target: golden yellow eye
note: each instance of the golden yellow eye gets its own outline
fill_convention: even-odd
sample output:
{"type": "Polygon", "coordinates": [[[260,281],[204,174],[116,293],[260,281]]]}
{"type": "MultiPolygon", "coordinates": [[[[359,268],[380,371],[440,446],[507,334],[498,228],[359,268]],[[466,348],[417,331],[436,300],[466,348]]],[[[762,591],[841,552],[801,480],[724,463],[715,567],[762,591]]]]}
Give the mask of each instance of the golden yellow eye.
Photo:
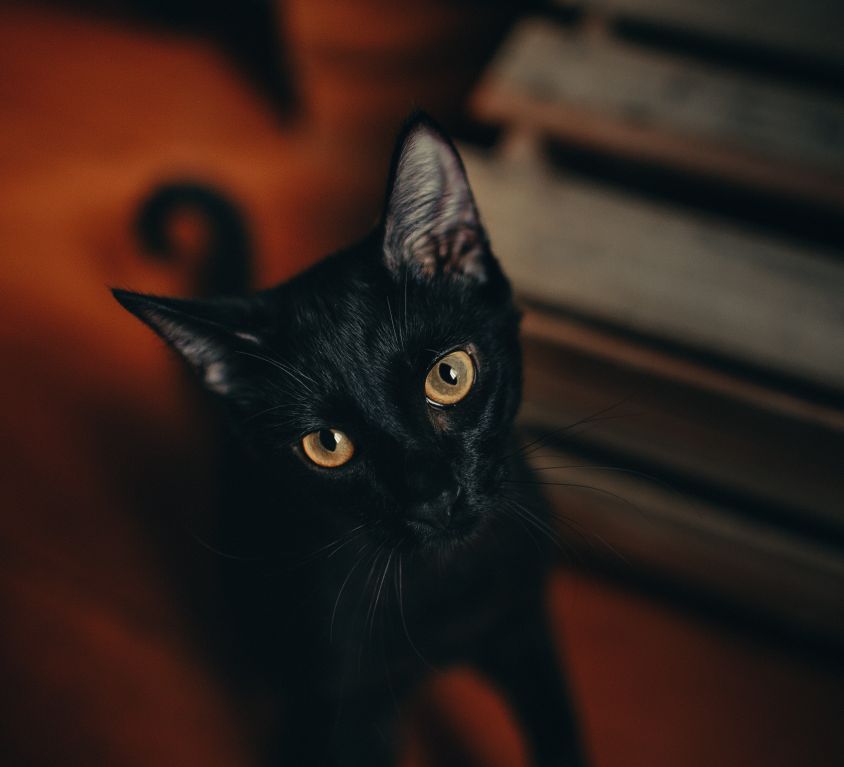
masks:
{"type": "Polygon", "coordinates": [[[452,405],[463,399],[469,392],[474,382],[475,374],[474,364],[469,354],[462,350],[456,350],[437,360],[428,372],[425,381],[425,395],[429,402],[435,405],[444,406],[452,405]]]}
{"type": "Polygon", "coordinates": [[[348,462],[354,454],[354,445],[346,434],[336,429],[328,428],[312,432],[304,436],[301,441],[302,448],[309,459],[320,467],[332,468],[340,466],[348,462]]]}

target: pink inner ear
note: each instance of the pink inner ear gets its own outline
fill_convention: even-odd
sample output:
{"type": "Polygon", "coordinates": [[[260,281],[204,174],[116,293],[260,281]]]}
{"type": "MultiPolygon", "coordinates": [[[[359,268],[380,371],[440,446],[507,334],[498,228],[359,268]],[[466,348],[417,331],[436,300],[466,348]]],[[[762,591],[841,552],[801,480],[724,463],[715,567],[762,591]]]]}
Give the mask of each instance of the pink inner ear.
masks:
{"type": "Polygon", "coordinates": [[[468,276],[480,281],[485,280],[484,257],[486,243],[466,176],[456,151],[447,139],[429,125],[421,125],[407,136],[402,146],[391,193],[385,231],[385,258],[388,266],[395,270],[406,264],[419,273],[429,277],[439,273],[468,276]]]}
{"type": "Polygon", "coordinates": [[[445,237],[441,245],[440,262],[442,270],[447,273],[456,272],[482,280],[484,279],[483,259],[485,244],[477,229],[466,227],[457,230],[451,237],[445,237]]]}
{"type": "Polygon", "coordinates": [[[404,258],[421,274],[427,277],[432,277],[439,273],[450,275],[463,275],[483,282],[486,277],[484,265],[485,241],[481,232],[467,225],[450,231],[440,232],[432,229],[404,244],[404,258]]]}

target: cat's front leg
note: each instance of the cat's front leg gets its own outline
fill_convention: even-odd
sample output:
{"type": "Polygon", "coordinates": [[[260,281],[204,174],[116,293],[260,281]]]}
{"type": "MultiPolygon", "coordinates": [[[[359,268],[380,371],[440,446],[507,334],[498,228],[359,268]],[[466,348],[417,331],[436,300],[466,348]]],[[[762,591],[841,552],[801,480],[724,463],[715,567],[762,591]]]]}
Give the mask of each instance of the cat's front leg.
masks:
{"type": "Polygon", "coordinates": [[[534,765],[538,767],[584,767],[587,763],[579,737],[575,714],[561,669],[561,661],[554,647],[548,624],[540,601],[530,607],[519,611],[487,641],[483,642],[474,655],[479,669],[505,698],[512,708],[527,739],[534,765]]]}

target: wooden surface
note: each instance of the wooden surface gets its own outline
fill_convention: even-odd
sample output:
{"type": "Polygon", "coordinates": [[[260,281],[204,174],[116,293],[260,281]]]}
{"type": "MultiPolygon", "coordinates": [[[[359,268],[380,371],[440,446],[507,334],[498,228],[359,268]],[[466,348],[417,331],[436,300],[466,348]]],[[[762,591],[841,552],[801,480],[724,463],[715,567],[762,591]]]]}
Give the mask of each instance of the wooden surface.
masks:
{"type": "Polygon", "coordinates": [[[532,454],[530,462],[560,518],[560,559],[574,567],[597,560],[623,577],[646,574],[652,582],[667,584],[678,593],[686,590],[698,595],[718,594],[723,606],[750,621],[755,619],[788,631],[799,627],[798,634],[844,646],[844,562],[836,545],[778,530],[765,520],[742,514],[742,510],[695,496],[653,476],[617,464],[601,465],[592,455],[577,453],[578,443],[559,445],[546,445],[532,454]]]}
{"type": "Polygon", "coordinates": [[[614,38],[601,29],[559,27],[544,20],[524,20],[509,39],[474,98],[475,112],[483,119],[510,124],[588,147],[609,149],[637,159],[668,164],[703,175],[727,177],[762,190],[778,192],[844,208],[844,105],[838,96],[654,51],[614,38]]]}
{"type": "Polygon", "coordinates": [[[688,136],[691,141],[732,144],[746,152],[816,166],[841,178],[844,171],[844,103],[834,95],[767,78],[716,67],[701,62],[646,49],[604,34],[563,28],[542,21],[522,22],[498,57],[488,77],[499,88],[523,92],[537,100],[600,113],[606,119],[625,120],[651,125],[688,136]]]}
{"type": "Polygon", "coordinates": [[[844,28],[844,15],[838,0],[814,0],[807,2],[791,0],[555,0],[561,7],[583,7],[610,15],[645,21],[661,26],[669,26],[705,34],[733,42],[763,46],[770,49],[827,61],[841,66],[844,62],[844,53],[841,46],[841,35],[844,28]]]}
{"type": "MultiPolygon", "coordinates": [[[[614,340],[610,334],[590,334],[588,347],[580,343],[580,326],[529,312],[525,321],[526,370],[525,419],[536,427],[559,428],[611,407],[611,420],[577,431],[583,439],[651,465],[698,480],[703,484],[755,499],[797,522],[821,523],[841,532],[843,527],[840,502],[844,481],[839,470],[842,426],[805,417],[800,413],[749,405],[729,392],[708,386],[705,380],[684,380],[665,374],[672,357],[654,359],[655,364],[643,365],[616,352],[603,355],[600,345],[614,340]]],[[[625,344],[627,349],[648,352],[648,345],[625,344]]]]}
{"type": "Polygon", "coordinates": [[[707,216],[681,210],[555,173],[530,156],[510,160],[466,151],[463,156],[496,251],[519,291],[530,298],[580,311],[617,324],[844,389],[844,264],[827,252],[758,235],[707,216]]]}
{"type": "Polygon", "coordinates": [[[839,465],[844,432],[798,411],[750,406],[737,399],[732,391],[708,386],[706,381],[666,375],[673,361],[614,338],[530,311],[525,318],[526,386],[521,418],[527,430],[526,442],[539,438],[530,455],[540,480],[559,513],[575,527],[561,523],[565,560],[576,564],[597,561],[681,590],[688,589],[741,614],[766,616],[784,631],[843,644],[844,559],[841,554],[843,523],[840,502],[844,486],[839,465]],[[638,350],[645,358],[629,357],[638,350]]]}
{"type": "Polygon", "coordinates": [[[574,689],[580,702],[594,767],[668,767],[833,767],[841,762],[844,744],[840,722],[844,677],[839,666],[771,647],[767,642],[708,625],[688,614],[667,613],[657,604],[597,581],[576,576],[560,578],[552,590],[554,611],[572,669],[574,689]]]}

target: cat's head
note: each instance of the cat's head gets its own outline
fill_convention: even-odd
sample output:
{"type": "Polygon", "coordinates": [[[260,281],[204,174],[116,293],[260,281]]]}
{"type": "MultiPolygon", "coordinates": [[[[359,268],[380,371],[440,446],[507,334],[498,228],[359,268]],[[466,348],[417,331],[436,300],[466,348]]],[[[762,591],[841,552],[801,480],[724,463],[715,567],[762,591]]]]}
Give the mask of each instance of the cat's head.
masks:
{"type": "Polygon", "coordinates": [[[227,403],[240,430],[279,481],[278,513],[320,514],[343,520],[349,529],[357,525],[395,545],[447,548],[474,538],[493,515],[522,382],[517,317],[509,285],[489,247],[460,158],[451,142],[425,117],[410,121],[397,145],[383,220],[373,233],[360,243],[330,257],[289,282],[250,297],[192,301],[114,291],[121,304],[152,327],[194,368],[206,387],[227,403]]]}

